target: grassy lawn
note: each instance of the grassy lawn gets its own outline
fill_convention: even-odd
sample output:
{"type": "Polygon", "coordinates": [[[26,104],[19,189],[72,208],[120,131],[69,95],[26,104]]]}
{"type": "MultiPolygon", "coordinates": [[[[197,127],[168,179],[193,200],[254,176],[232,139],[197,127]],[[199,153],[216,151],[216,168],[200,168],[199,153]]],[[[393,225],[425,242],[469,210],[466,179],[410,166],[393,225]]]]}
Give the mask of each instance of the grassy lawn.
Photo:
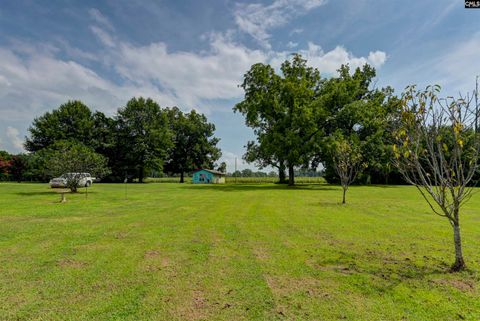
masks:
{"type": "Polygon", "coordinates": [[[446,273],[454,258],[451,227],[446,220],[433,215],[413,187],[352,187],[347,196],[347,206],[339,205],[341,194],[339,187],[324,185],[307,185],[291,188],[271,184],[249,185],[198,186],[189,184],[131,184],[125,201],[124,185],[97,184],[89,189],[88,200],[83,193],[67,196],[68,203],[58,204],[60,197],[44,184],[23,184],[0,184],[0,320],[342,320],[480,320],[480,194],[476,194],[463,211],[463,244],[469,271],[456,274],[446,273]]]}

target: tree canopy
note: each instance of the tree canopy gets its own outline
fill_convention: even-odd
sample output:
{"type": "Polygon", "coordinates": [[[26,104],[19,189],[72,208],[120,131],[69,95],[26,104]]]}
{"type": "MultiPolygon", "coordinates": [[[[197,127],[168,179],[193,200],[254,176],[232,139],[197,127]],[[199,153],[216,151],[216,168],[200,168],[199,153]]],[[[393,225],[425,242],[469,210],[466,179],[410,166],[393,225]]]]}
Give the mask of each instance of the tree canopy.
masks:
{"type": "Polygon", "coordinates": [[[194,109],[188,113],[184,113],[177,107],[165,110],[168,116],[169,124],[173,137],[173,145],[170,149],[167,156],[164,170],[167,172],[180,174],[180,182],[184,183],[184,173],[188,172],[201,168],[213,168],[216,161],[220,158],[221,154],[220,150],[217,146],[219,139],[214,136],[215,126],[207,121],[205,115],[197,113],[194,109]]]}
{"type": "Polygon", "coordinates": [[[143,182],[144,177],[147,170],[162,170],[164,161],[169,149],[173,146],[172,139],[172,133],[168,125],[168,120],[167,113],[161,109],[159,105],[151,99],[145,99],[141,97],[130,99],[124,108],[119,109],[117,117],[118,144],[120,157],[122,161],[123,169],[130,177],[138,177],[139,182],[143,182]]]}
{"type": "Polygon", "coordinates": [[[294,167],[306,164],[311,156],[321,131],[318,125],[323,115],[316,103],[316,99],[321,83],[320,73],[317,69],[307,66],[305,59],[297,54],[293,56],[292,61],[288,60],[281,65],[281,75],[276,74],[272,66],[261,64],[256,64],[245,74],[244,81],[241,86],[245,92],[244,100],[235,106],[234,110],[241,113],[245,116],[246,125],[253,128],[257,138],[256,142],[249,143],[246,159],[251,161],[255,160],[262,164],[275,166],[280,169],[280,177],[284,165],[288,168],[290,185],[294,185],[294,167]]]}
{"type": "Polygon", "coordinates": [[[30,134],[25,143],[26,151],[34,152],[50,146],[57,141],[64,140],[74,140],[87,145],[91,144],[91,141],[94,136],[94,120],[92,112],[86,105],[79,101],[69,101],[58,108],[41,116],[36,118],[28,130],[30,134]]]}

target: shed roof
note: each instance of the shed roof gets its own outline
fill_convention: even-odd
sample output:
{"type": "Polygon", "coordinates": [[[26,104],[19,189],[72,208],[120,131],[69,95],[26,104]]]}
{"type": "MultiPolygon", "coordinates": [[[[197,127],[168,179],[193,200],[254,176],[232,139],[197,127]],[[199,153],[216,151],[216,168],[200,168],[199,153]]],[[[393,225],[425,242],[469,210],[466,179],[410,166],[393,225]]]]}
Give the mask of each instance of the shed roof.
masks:
{"type": "Polygon", "coordinates": [[[211,173],[216,175],[225,176],[226,174],[226,173],[215,170],[207,169],[199,169],[194,172],[195,173],[203,170],[211,173]]]}

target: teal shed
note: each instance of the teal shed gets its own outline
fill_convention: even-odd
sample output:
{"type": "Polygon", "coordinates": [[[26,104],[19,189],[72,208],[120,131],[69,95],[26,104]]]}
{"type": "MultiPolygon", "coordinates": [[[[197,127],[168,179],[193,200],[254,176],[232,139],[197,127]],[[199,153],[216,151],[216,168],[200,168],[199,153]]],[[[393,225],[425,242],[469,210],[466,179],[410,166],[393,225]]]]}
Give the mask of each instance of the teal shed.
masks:
{"type": "Polygon", "coordinates": [[[197,184],[221,184],[225,183],[225,173],[218,171],[206,169],[200,169],[196,171],[195,171],[192,176],[192,183],[197,184]]]}

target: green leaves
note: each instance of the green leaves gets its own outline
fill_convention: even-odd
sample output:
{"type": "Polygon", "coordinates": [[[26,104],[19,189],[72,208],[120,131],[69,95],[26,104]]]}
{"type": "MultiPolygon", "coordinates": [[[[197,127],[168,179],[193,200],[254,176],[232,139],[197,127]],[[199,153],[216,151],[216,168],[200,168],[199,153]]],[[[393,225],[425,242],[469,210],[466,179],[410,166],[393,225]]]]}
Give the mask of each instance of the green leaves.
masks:
{"type": "Polygon", "coordinates": [[[299,55],[293,55],[292,59],[284,62],[281,67],[282,75],[277,75],[271,66],[262,64],[254,64],[245,76],[242,86],[245,92],[244,100],[234,107],[234,111],[242,113],[245,117],[246,125],[254,129],[258,142],[250,144],[245,159],[278,167],[284,160],[290,167],[306,164],[315,152],[315,146],[322,131],[320,126],[326,114],[321,111],[322,106],[316,103],[319,88],[321,84],[320,74],[318,70],[307,66],[306,61],[299,55]]]}
{"type": "Polygon", "coordinates": [[[92,149],[80,143],[73,141],[58,141],[42,151],[44,159],[44,169],[46,174],[51,177],[57,177],[67,173],[76,173],[76,175],[69,175],[67,178],[67,185],[73,192],[79,187],[79,182],[81,178],[78,174],[81,173],[89,173],[95,177],[100,178],[110,173],[110,171],[107,166],[107,159],[103,156],[94,152],[92,149]]]}
{"type": "Polygon", "coordinates": [[[94,119],[90,110],[86,105],[79,101],[68,101],[57,109],[47,113],[35,119],[32,125],[29,129],[30,135],[26,140],[25,147],[29,152],[34,152],[50,146],[57,141],[62,140],[76,140],[84,144],[89,144],[93,137],[94,129],[94,119]]]}
{"type": "Polygon", "coordinates": [[[126,106],[118,111],[117,121],[118,135],[118,148],[123,161],[124,170],[131,172],[135,172],[140,181],[142,181],[146,170],[161,170],[168,151],[173,145],[172,138],[172,133],[169,127],[167,115],[153,99],[145,99],[141,97],[131,99],[126,106]]]}
{"type": "Polygon", "coordinates": [[[221,152],[217,145],[220,140],[214,136],[215,126],[207,121],[205,115],[197,113],[194,109],[188,113],[184,113],[176,107],[165,110],[168,116],[170,129],[173,134],[173,144],[168,153],[164,170],[171,173],[180,173],[192,171],[199,168],[213,168],[214,164],[221,156],[221,152]]]}

